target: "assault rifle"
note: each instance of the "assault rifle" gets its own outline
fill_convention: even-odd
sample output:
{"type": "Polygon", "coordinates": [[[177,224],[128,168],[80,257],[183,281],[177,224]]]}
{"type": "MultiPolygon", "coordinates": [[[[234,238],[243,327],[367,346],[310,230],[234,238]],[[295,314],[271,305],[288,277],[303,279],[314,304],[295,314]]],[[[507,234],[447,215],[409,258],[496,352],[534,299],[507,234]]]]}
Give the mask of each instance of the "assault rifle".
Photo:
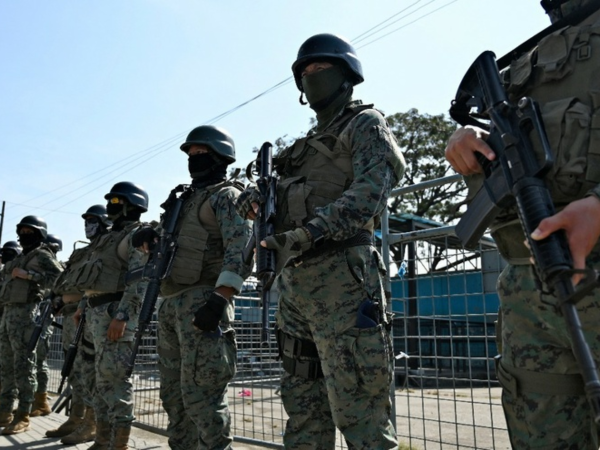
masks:
{"type": "Polygon", "coordinates": [[[55,293],[50,293],[40,302],[37,316],[35,322],[35,327],[28,343],[27,350],[28,353],[33,352],[36,348],[42,333],[46,327],[51,324],[45,324],[54,313],[52,302],[55,296],[55,293]]]}
{"type": "Polygon", "coordinates": [[[531,98],[523,97],[516,106],[509,101],[501,82],[494,53],[487,51],[479,56],[469,69],[460,85],[449,113],[461,125],[474,125],[489,131],[487,142],[496,155],[495,160],[489,161],[482,156],[478,158],[484,170],[485,181],[456,227],[456,234],[467,248],[476,243],[499,212],[507,207],[515,206],[534,261],[537,274],[540,280],[558,299],[560,309],[565,319],[572,346],[572,350],[580,369],[585,389],[596,423],[600,425],[600,383],[595,362],[584,336],[575,303],[590,292],[597,284],[595,271],[575,271],[566,235],[563,231],[558,231],[540,241],[533,240],[530,236],[542,220],[556,213],[550,193],[543,179],[553,164],[553,157],[537,105],[531,98]],[[585,273],[586,278],[575,288],[571,280],[574,273],[585,273]],[[543,150],[539,156],[534,150],[534,141],[543,150]]]}
{"type": "Polygon", "coordinates": [[[276,276],[276,270],[275,251],[261,246],[259,242],[274,234],[274,222],[276,211],[276,200],[277,178],[273,176],[272,143],[266,142],[261,146],[255,163],[258,177],[256,183],[261,199],[258,213],[253,225],[253,233],[247,245],[243,250],[243,258],[246,264],[251,264],[255,249],[256,253],[256,273],[260,283],[262,311],[261,345],[269,345],[270,298],[272,285],[276,276]]]}
{"type": "Polygon", "coordinates": [[[147,281],[148,283],[139,315],[138,325],[135,331],[135,339],[127,373],[129,377],[133,371],[137,354],[144,334],[150,323],[160,291],[161,281],[169,275],[177,249],[177,242],[175,233],[184,201],[190,196],[193,191],[188,185],[180,185],[172,190],[166,202],[161,205],[165,210],[161,217],[161,230],[157,243],[150,243],[151,250],[147,263],[143,266],[130,272],[126,276],[126,282],[137,280],[147,281]]]}
{"type": "Polygon", "coordinates": [[[57,392],[60,394],[62,391],[65,380],[70,376],[74,363],[77,354],[79,343],[82,337],[85,325],[85,320],[86,315],[84,310],[80,317],[79,323],[77,327],[75,335],[66,352],[64,362],[61,371],[61,380],[57,392]]]}

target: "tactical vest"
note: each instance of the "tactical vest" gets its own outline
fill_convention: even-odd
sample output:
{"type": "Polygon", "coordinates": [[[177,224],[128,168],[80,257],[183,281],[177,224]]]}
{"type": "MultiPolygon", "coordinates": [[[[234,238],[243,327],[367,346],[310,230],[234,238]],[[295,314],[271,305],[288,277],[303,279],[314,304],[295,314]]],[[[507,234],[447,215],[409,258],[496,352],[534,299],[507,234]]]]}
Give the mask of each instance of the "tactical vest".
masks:
{"type": "MultiPolygon", "coordinates": [[[[554,157],[554,164],[545,179],[558,210],[576,199],[583,198],[588,191],[600,183],[600,13],[595,13],[591,25],[566,27],[542,39],[537,47],[512,63],[508,71],[503,74],[511,101],[515,102],[523,96],[529,96],[538,102],[548,138],[554,157]]],[[[523,246],[524,236],[519,223],[514,218],[514,214],[506,214],[492,228],[492,234],[505,258],[514,263],[527,263],[531,253],[523,246]]],[[[534,144],[540,155],[542,151],[534,144]]]]}
{"type": "Polygon", "coordinates": [[[85,264],[90,253],[90,246],[88,246],[74,250],[70,256],[65,269],[57,279],[54,286],[54,292],[58,295],[62,295],[76,293],[80,293],[81,291],[77,285],[77,278],[80,268],[85,264]]]}
{"type": "Polygon", "coordinates": [[[41,286],[35,281],[18,278],[12,278],[10,274],[14,268],[19,268],[28,271],[32,271],[43,274],[44,270],[39,266],[39,257],[41,253],[45,253],[54,260],[54,254],[46,244],[41,244],[40,246],[28,253],[19,255],[14,260],[9,262],[4,269],[6,276],[2,283],[0,290],[0,304],[11,304],[34,303],[41,300],[43,296],[43,292],[48,286],[41,286]]]}
{"type": "Polygon", "coordinates": [[[99,237],[90,247],[91,254],[87,260],[73,269],[74,273],[74,284],[81,290],[96,293],[110,293],[121,292],[125,290],[124,276],[128,269],[128,255],[121,244],[135,228],[139,226],[140,222],[135,222],[126,226],[121,231],[111,231],[99,237]]]}
{"type": "MultiPolygon", "coordinates": [[[[326,206],[342,196],[343,192],[348,188],[354,179],[350,138],[348,131],[352,120],[363,111],[374,108],[372,104],[366,105],[356,102],[351,102],[342,113],[324,132],[318,132],[299,139],[291,146],[283,150],[273,161],[274,166],[281,177],[277,187],[277,214],[275,220],[275,233],[281,233],[304,225],[314,217],[315,208],[326,206]]],[[[374,228],[374,221],[370,220],[364,228],[372,232],[374,228]]]]}
{"type": "Polygon", "coordinates": [[[240,190],[240,186],[237,182],[228,181],[195,191],[183,204],[181,216],[176,230],[177,242],[177,249],[169,276],[161,282],[161,294],[166,297],[171,296],[195,286],[206,285],[214,286],[221,272],[224,254],[223,242],[220,228],[214,211],[209,200],[213,194],[231,185],[240,190]]]}

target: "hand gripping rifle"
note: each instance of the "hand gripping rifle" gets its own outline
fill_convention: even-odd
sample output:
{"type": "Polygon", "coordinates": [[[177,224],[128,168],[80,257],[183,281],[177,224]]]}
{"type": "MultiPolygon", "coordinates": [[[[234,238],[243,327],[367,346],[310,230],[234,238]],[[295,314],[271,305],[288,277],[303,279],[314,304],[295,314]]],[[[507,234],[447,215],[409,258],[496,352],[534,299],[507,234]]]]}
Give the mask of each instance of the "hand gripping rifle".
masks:
{"type": "Polygon", "coordinates": [[[39,307],[39,313],[37,317],[35,322],[35,326],[27,346],[27,353],[33,352],[36,348],[42,333],[45,327],[48,320],[54,312],[53,310],[52,301],[55,297],[54,293],[50,293],[40,302],[39,307]]]}
{"type": "Polygon", "coordinates": [[[530,236],[542,220],[555,214],[552,198],[543,178],[553,164],[553,158],[537,105],[531,98],[524,97],[515,105],[510,103],[501,82],[494,53],[487,51],[479,56],[469,69],[460,85],[449,113],[461,125],[474,125],[489,131],[488,144],[496,154],[494,162],[478,156],[484,170],[485,181],[456,227],[456,233],[466,247],[474,245],[501,210],[516,205],[520,221],[535,263],[535,269],[540,280],[558,299],[558,304],[565,319],[572,346],[572,350],[580,369],[587,397],[590,403],[595,422],[600,425],[600,382],[595,362],[584,336],[575,303],[590,292],[597,284],[595,271],[574,271],[566,234],[561,230],[540,241],[533,240],[530,236]],[[575,288],[571,280],[574,273],[586,273],[586,278],[575,288]],[[541,156],[535,154],[532,142],[537,142],[543,151],[541,156]]]}
{"type": "Polygon", "coordinates": [[[151,252],[147,263],[143,266],[130,272],[126,276],[126,282],[141,280],[148,282],[141,308],[139,315],[138,325],[135,331],[135,339],[127,373],[129,377],[133,371],[137,354],[144,334],[151,321],[157,299],[160,293],[161,281],[169,275],[177,249],[176,230],[183,204],[193,191],[188,185],[180,185],[171,191],[170,195],[166,202],[161,205],[165,210],[161,218],[162,229],[157,242],[151,244],[151,252]]]}
{"type": "Polygon", "coordinates": [[[271,288],[276,275],[275,251],[262,247],[259,242],[274,234],[274,222],[276,211],[276,200],[277,178],[273,176],[272,143],[266,142],[261,146],[256,162],[258,175],[256,182],[261,199],[259,211],[253,225],[253,234],[243,251],[244,262],[249,265],[256,249],[256,273],[260,283],[262,311],[261,345],[269,346],[269,316],[271,288]]]}
{"type": "Polygon", "coordinates": [[[80,319],[76,330],[75,335],[66,352],[64,362],[61,371],[61,380],[57,392],[60,394],[63,388],[65,380],[70,376],[74,364],[78,349],[79,343],[83,335],[85,324],[86,318],[85,309],[80,317],[80,319]]]}

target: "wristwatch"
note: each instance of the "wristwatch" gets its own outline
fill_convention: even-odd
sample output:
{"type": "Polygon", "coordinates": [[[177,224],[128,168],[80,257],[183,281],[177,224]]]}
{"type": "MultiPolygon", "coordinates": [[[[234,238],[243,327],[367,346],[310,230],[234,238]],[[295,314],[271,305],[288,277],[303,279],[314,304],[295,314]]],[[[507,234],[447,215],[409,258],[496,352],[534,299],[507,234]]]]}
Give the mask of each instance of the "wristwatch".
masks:
{"type": "Polygon", "coordinates": [[[311,236],[312,240],[312,247],[316,249],[317,248],[321,247],[325,242],[325,238],[323,232],[316,226],[310,223],[308,223],[305,228],[308,230],[311,236]]]}
{"type": "Polygon", "coordinates": [[[122,321],[128,321],[129,319],[129,315],[122,311],[118,311],[120,312],[117,312],[114,318],[117,320],[122,321]]]}

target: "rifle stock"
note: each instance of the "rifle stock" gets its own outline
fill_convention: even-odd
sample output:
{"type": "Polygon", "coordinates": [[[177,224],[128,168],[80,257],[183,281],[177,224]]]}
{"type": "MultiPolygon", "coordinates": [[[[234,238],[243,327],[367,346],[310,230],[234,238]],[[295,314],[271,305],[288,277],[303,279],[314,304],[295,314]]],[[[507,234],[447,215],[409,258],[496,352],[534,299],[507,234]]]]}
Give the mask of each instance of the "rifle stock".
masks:
{"type": "Polygon", "coordinates": [[[573,353],[578,363],[595,422],[600,425],[600,382],[595,361],[585,337],[574,302],[590,292],[596,285],[596,274],[588,271],[586,280],[576,289],[571,280],[574,272],[572,258],[565,232],[561,230],[540,241],[533,240],[530,236],[542,220],[556,213],[550,192],[543,179],[553,163],[553,157],[537,105],[531,98],[524,97],[515,105],[510,103],[501,82],[494,54],[488,51],[481,54],[468,71],[459,88],[450,112],[451,116],[462,125],[476,125],[489,131],[488,144],[496,154],[496,159],[483,165],[486,180],[467,211],[471,214],[464,214],[456,228],[457,235],[466,246],[477,242],[487,227],[500,211],[508,206],[516,205],[517,213],[533,257],[538,277],[558,299],[558,304],[565,319],[572,346],[573,353]],[[534,149],[533,140],[544,151],[538,156],[534,149]],[[489,119],[489,125],[476,118],[489,119]]]}

